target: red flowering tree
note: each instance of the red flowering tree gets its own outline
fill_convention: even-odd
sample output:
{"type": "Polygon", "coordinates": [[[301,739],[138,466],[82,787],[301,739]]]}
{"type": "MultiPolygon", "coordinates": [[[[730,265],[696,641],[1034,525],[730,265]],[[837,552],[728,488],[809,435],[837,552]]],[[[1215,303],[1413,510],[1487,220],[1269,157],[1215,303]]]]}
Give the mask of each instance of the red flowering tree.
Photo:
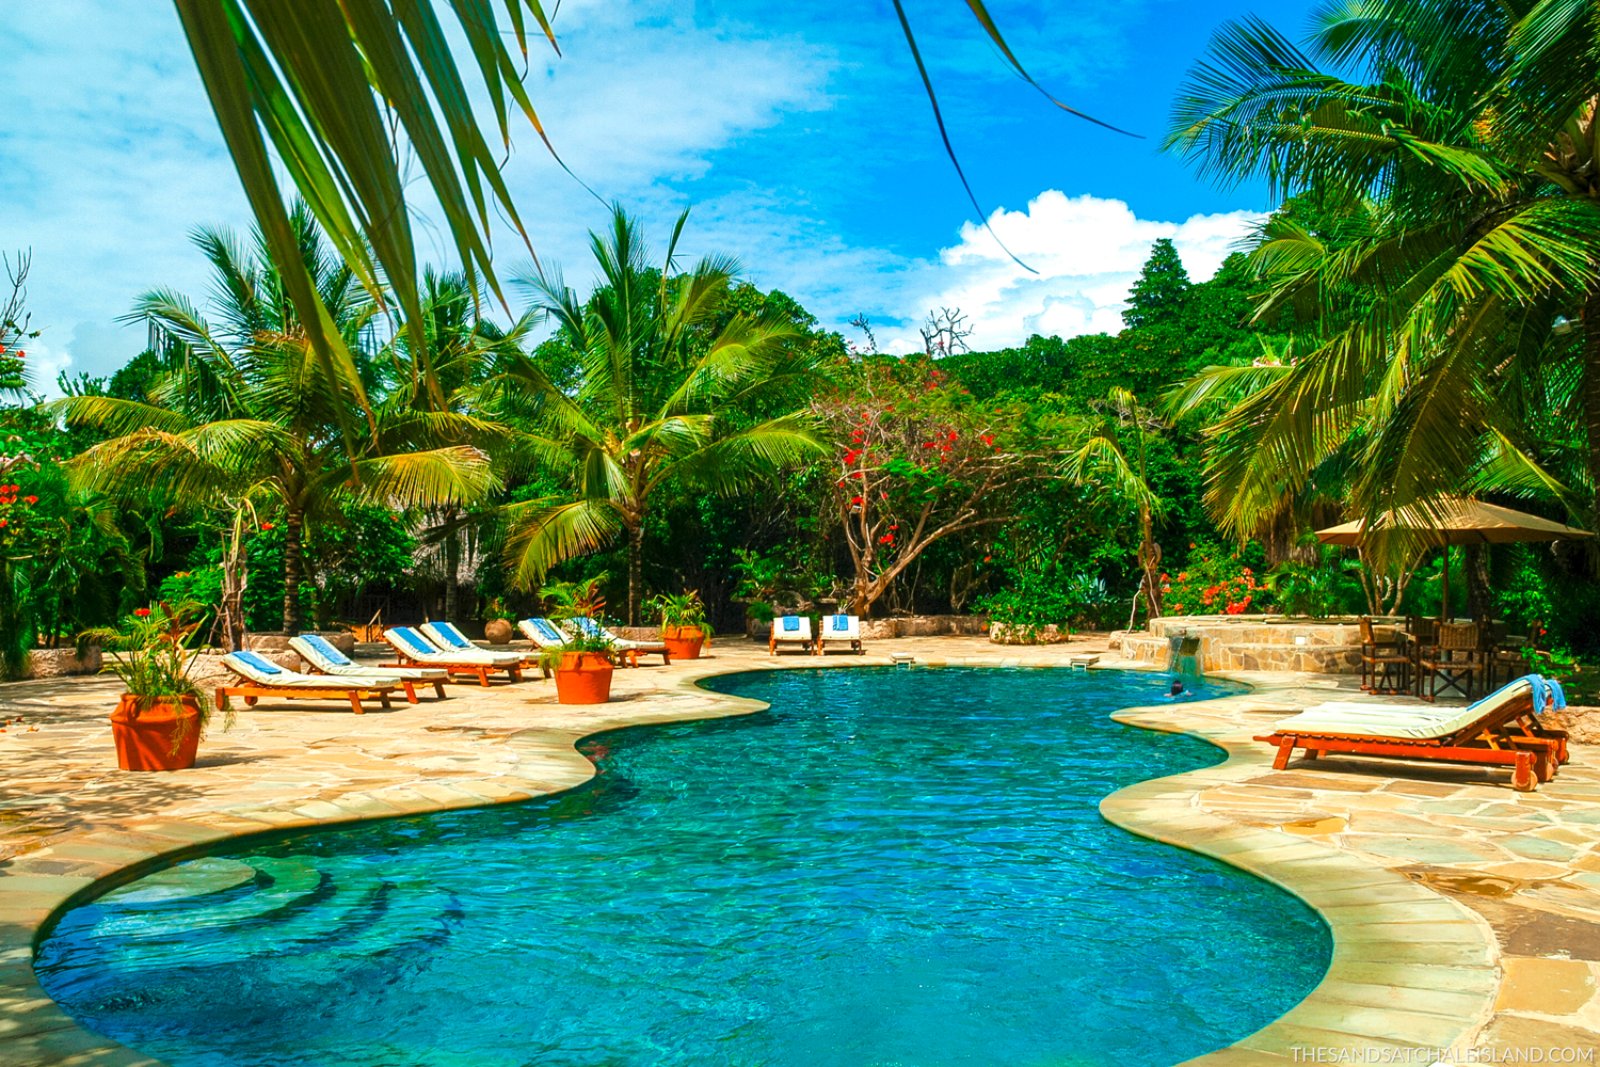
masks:
{"type": "Polygon", "coordinates": [[[1018,489],[1041,471],[1040,452],[1027,444],[1023,415],[1018,409],[981,406],[949,382],[933,361],[918,358],[905,360],[874,360],[861,365],[858,378],[837,394],[814,402],[814,411],[828,429],[835,448],[834,506],[853,565],[849,607],[854,614],[867,615],[892,584],[929,546],[947,537],[1010,521],[1018,489]]]}

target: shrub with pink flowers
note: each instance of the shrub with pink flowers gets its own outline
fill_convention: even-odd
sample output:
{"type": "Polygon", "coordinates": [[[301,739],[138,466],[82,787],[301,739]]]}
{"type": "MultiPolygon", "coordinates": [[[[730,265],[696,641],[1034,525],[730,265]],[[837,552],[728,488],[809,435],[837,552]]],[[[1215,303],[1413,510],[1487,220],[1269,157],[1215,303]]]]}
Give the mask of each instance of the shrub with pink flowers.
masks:
{"type": "Polygon", "coordinates": [[[1254,568],[1244,562],[1237,554],[1210,543],[1193,544],[1186,565],[1179,570],[1162,574],[1163,607],[1169,614],[1188,615],[1261,613],[1266,610],[1270,592],[1260,582],[1254,568]]]}

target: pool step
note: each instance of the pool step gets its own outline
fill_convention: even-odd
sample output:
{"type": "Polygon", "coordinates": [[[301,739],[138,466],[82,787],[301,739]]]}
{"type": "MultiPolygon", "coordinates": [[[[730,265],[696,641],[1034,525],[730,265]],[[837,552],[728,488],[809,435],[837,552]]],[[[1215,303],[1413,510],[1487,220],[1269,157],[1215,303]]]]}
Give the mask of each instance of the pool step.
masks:
{"type": "Polygon", "coordinates": [[[154,907],[150,901],[137,901],[133,906],[126,906],[108,896],[95,903],[104,913],[90,931],[90,937],[122,940],[169,939],[185,932],[236,925],[308,905],[328,888],[325,875],[302,859],[252,858],[246,862],[255,872],[253,892],[227,894],[216,900],[206,900],[204,895],[190,897],[198,902],[189,904],[180,896],[163,907],[154,907]]]}
{"type": "Polygon", "coordinates": [[[206,857],[184,862],[144,877],[135,882],[112,891],[99,898],[98,903],[120,909],[164,908],[177,901],[202,898],[231,892],[257,883],[258,869],[240,860],[206,857]]]}

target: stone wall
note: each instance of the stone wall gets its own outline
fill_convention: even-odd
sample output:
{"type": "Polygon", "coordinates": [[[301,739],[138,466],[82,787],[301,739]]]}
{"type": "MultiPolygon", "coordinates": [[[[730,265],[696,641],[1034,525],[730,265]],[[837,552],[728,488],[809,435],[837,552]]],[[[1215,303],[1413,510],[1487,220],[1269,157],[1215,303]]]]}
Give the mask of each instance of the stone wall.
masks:
{"type": "Polygon", "coordinates": [[[989,636],[992,642],[1005,645],[1023,645],[1056,644],[1068,642],[1073,636],[1070,630],[1051,624],[1040,627],[1027,627],[995,622],[990,629],[989,636]]]}
{"type": "Polygon", "coordinates": [[[1173,637],[1189,636],[1199,639],[1198,660],[1202,672],[1237,671],[1293,671],[1336,674],[1360,674],[1360,630],[1355,620],[1314,621],[1307,619],[1260,615],[1228,617],[1215,616],[1171,617],[1155,620],[1147,632],[1118,631],[1111,636],[1111,647],[1128,659],[1164,666],[1170,662],[1173,637]]]}
{"type": "Polygon", "coordinates": [[[96,674],[101,670],[104,662],[101,648],[97,645],[89,645],[81,656],[73,646],[56,649],[36,649],[29,652],[28,665],[24,677],[38,679],[72,675],[96,674]]]}

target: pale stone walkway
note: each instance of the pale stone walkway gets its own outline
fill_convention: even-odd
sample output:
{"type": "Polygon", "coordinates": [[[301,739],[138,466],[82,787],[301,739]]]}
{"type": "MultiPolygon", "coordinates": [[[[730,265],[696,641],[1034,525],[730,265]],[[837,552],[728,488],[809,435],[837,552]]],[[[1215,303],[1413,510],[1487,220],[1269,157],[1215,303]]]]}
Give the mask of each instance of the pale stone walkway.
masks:
{"type": "MultiPolygon", "coordinates": [[[[1313,769],[1270,770],[1270,749],[1248,740],[1272,721],[1329,695],[1327,677],[1259,674],[1239,677],[1259,687],[1247,696],[1123,712],[1119,717],[1148,727],[1195,732],[1225,745],[1234,757],[1221,766],[1127,789],[1104,802],[1106,816],[1132,830],[1209,852],[1285,885],[1320,909],[1335,931],[1335,964],[1323,986],[1279,1022],[1206,1060],[1218,1064],[1305,1063],[1351,1050],[1415,1049],[1600,1049],[1600,851],[1600,770],[1589,748],[1579,747],[1559,778],[1532,795],[1514,793],[1502,774],[1330,760],[1313,769]]],[[[150,1063],[78,1028],[38,989],[30,971],[34,939],[49,916],[106,878],[123,877],[234,836],[282,828],[516,800],[581,784],[593,770],[572,744],[583,735],[618,726],[746,713],[759,705],[697,689],[695,679],[732,670],[818,665],[810,656],[771,658],[756,644],[725,638],[702,661],[618,672],[613,702],[600,708],[562,708],[544,680],[490,689],[454,685],[450,699],[357,716],[331,705],[269,704],[240,712],[234,729],[206,737],[196,769],[173,775],[130,775],[116,770],[106,718],[115,698],[115,683],[97,678],[0,685],[0,1064],[150,1063]]],[[[889,663],[889,653],[909,653],[921,664],[1062,666],[1092,644],[1008,649],[975,637],[876,641],[866,657],[829,657],[828,664],[889,663]]]]}

